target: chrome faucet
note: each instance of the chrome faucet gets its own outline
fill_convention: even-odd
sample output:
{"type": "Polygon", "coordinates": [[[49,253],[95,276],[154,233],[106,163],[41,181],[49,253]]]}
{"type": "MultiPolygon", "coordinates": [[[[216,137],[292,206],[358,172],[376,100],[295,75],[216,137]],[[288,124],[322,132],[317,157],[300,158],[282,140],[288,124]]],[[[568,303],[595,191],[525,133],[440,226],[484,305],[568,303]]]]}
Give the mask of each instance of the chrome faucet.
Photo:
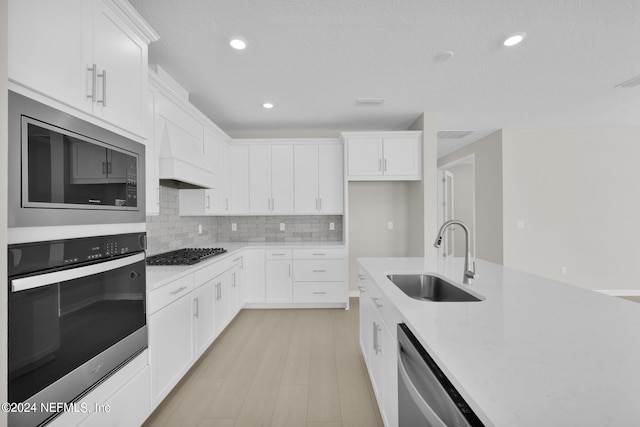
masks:
{"type": "Polygon", "coordinates": [[[441,246],[444,235],[444,231],[451,225],[460,225],[465,232],[466,238],[466,251],[464,267],[463,283],[469,285],[473,283],[473,281],[479,277],[475,272],[475,262],[471,262],[470,241],[470,234],[466,225],[462,222],[458,220],[450,220],[441,225],[434,243],[434,247],[438,248],[441,246]]]}

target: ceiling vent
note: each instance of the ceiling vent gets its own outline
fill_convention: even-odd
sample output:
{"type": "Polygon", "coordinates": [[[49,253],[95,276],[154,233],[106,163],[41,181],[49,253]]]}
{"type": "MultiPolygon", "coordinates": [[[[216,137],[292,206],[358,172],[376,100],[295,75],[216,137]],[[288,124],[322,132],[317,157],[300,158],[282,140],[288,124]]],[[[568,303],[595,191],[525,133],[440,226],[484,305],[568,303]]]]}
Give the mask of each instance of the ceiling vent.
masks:
{"type": "Polygon", "coordinates": [[[381,98],[356,98],[357,104],[360,105],[373,105],[382,106],[386,100],[387,99],[381,98]]]}
{"type": "Polygon", "coordinates": [[[442,131],[438,131],[437,136],[440,139],[461,139],[475,132],[474,130],[444,130],[442,131]]]}
{"type": "Polygon", "coordinates": [[[618,88],[630,88],[640,86],[640,76],[637,76],[629,80],[619,84],[614,87],[618,88]]]}

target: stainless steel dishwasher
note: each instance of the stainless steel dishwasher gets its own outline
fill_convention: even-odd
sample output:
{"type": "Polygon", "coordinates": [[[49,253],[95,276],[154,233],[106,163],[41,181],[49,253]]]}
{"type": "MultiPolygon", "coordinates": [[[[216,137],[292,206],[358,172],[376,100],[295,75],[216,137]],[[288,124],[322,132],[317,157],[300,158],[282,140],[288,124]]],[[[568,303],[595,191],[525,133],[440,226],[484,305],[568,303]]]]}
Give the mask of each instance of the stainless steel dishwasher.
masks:
{"type": "Polygon", "coordinates": [[[397,333],[398,339],[398,393],[399,427],[425,426],[430,427],[475,427],[484,425],[476,415],[422,346],[417,339],[405,324],[399,324],[397,333]]]}

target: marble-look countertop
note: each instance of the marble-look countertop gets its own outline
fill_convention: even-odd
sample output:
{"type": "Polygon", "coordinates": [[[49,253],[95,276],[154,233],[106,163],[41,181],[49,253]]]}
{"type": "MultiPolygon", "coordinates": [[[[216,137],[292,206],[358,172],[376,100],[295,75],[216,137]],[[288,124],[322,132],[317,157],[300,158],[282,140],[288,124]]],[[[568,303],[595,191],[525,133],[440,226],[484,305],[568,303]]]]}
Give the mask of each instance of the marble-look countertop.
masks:
{"type": "Polygon", "coordinates": [[[192,273],[213,263],[218,262],[233,257],[237,257],[243,249],[252,249],[283,248],[287,249],[323,247],[324,248],[345,248],[344,242],[328,242],[323,242],[214,242],[209,244],[197,245],[191,247],[225,248],[227,252],[189,266],[146,266],[146,272],[147,292],[161,287],[184,276],[192,273]]]}
{"type": "Polygon", "coordinates": [[[504,427],[577,426],[640,426],[640,304],[543,278],[476,259],[476,271],[480,276],[473,285],[462,285],[463,259],[385,258],[359,258],[360,264],[400,313],[405,322],[445,373],[486,424],[504,427]],[[481,302],[436,302],[415,300],[407,296],[385,277],[390,273],[436,272],[485,297],[481,302]]]}

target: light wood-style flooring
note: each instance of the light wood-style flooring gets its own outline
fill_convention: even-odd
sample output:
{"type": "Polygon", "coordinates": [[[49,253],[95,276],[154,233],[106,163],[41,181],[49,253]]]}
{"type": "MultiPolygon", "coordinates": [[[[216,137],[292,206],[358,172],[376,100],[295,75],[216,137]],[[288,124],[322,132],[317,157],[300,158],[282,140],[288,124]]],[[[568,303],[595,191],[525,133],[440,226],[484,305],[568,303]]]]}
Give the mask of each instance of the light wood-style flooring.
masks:
{"type": "Polygon", "coordinates": [[[148,419],[144,426],[212,427],[216,426],[341,427],[354,426],[373,427],[383,425],[359,346],[358,298],[350,298],[351,310],[334,309],[242,310],[224,332],[148,419]]]}

